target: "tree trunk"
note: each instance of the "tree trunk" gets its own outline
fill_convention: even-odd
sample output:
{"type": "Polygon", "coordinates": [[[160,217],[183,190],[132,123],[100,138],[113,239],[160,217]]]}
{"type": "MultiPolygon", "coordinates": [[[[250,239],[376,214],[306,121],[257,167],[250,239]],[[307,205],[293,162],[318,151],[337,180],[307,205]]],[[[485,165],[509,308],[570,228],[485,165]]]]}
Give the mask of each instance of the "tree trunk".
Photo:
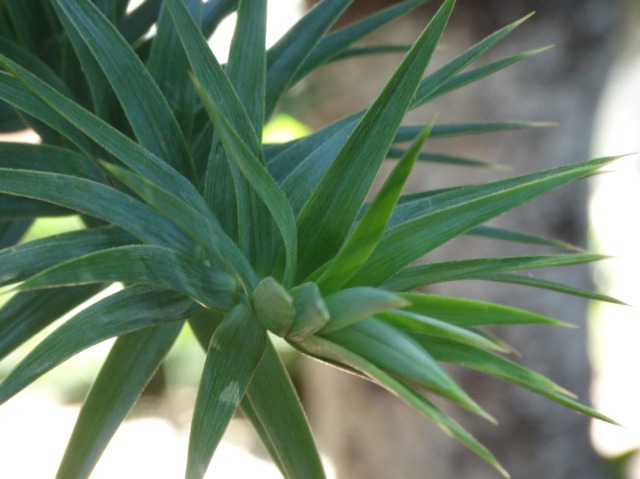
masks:
{"type": "MultiPolygon", "coordinates": [[[[420,165],[412,188],[442,188],[463,182],[480,182],[588,159],[592,121],[596,101],[610,64],[611,33],[617,21],[615,3],[607,0],[490,1],[460,1],[444,38],[445,47],[437,51],[433,62],[441,65],[499,27],[536,9],[537,13],[490,54],[493,59],[554,43],[555,48],[458,92],[454,92],[408,117],[408,123],[427,123],[437,111],[439,122],[523,120],[559,122],[556,127],[465,138],[447,142],[433,142],[428,150],[495,161],[514,168],[509,173],[436,165],[420,165]]],[[[335,464],[338,479],[366,478],[493,479],[500,475],[398,400],[369,383],[310,361],[305,367],[303,392],[319,442],[335,464]]],[[[469,393],[500,421],[497,427],[446,406],[469,431],[489,447],[515,479],[593,479],[603,477],[598,458],[593,452],[588,435],[588,419],[536,395],[485,376],[457,370],[452,373],[469,393]]],[[[430,292],[482,299],[528,309],[578,325],[580,329],[541,327],[518,327],[497,331],[523,355],[518,361],[576,393],[581,401],[589,403],[590,369],[586,351],[586,301],[541,290],[476,282],[462,282],[431,287],[430,292]]],[[[315,105],[311,99],[305,120],[317,127],[332,119],[366,106],[391,73],[399,58],[356,59],[353,63],[325,67],[307,87],[311,92],[326,88],[333,93],[333,101],[315,105]]],[[[586,245],[586,184],[582,182],[566,187],[498,219],[494,225],[555,237],[580,245],[586,245]]],[[[428,255],[429,261],[465,257],[522,255],[536,253],[533,247],[463,237],[428,255]]],[[[413,41],[430,18],[425,9],[375,35],[375,40],[413,41]]],[[[587,268],[569,268],[535,275],[585,288],[591,287],[587,268]]]]}

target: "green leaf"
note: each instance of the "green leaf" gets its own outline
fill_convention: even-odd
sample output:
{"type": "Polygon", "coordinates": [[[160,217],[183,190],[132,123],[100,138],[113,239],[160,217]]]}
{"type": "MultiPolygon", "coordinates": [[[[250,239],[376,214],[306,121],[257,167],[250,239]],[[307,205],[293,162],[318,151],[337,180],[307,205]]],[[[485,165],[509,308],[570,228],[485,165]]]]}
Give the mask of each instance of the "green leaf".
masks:
{"type": "Polygon", "coordinates": [[[409,305],[410,303],[402,297],[381,289],[363,287],[342,290],[332,294],[326,298],[326,305],[330,315],[330,321],[321,329],[320,334],[328,334],[336,331],[367,317],[390,309],[401,308],[409,305]]]}
{"type": "Polygon", "coordinates": [[[305,14],[279,41],[269,49],[267,57],[267,81],[265,113],[267,117],[271,116],[280,97],[293,82],[297,71],[301,68],[307,58],[324,35],[350,4],[353,0],[324,0],[321,5],[318,5],[305,14]]]}
{"type": "Polygon", "coordinates": [[[56,476],[59,479],[88,477],[109,442],[175,341],[182,327],[182,323],[178,322],[135,332],[122,337],[117,340],[111,350],[83,405],[56,476]]]}
{"type": "Polygon", "coordinates": [[[0,168],[8,168],[43,171],[81,177],[100,182],[104,182],[104,176],[92,161],[85,156],[69,149],[47,145],[6,142],[0,142],[0,168]]]}
{"type": "Polygon", "coordinates": [[[32,220],[24,220],[4,221],[0,222],[0,250],[9,247],[13,246],[18,243],[31,226],[32,224],[32,220]]]}
{"type": "Polygon", "coordinates": [[[334,333],[322,336],[330,341],[352,352],[402,380],[417,384],[494,423],[496,421],[464,392],[455,382],[419,344],[408,335],[396,328],[378,319],[372,318],[367,318],[342,329],[334,333]]]}
{"type": "Polygon", "coordinates": [[[408,311],[442,320],[454,325],[466,328],[478,326],[488,326],[534,324],[546,324],[558,326],[572,326],[552,318],[528,311],[508,306],[480,301],[418,293],[405,293],[400,296],[404,298],[411,304],[403,309],[408,311]]]}
{"type": "Polygon", "coordinates": [[[409,311],[401,311],[395,310],[379,313],[376,317],[395,327],[396,329],[417,335],[421,335],[449,339],[461,343],[483,349],[494,350],[502,352],[509,352],[512,350],[507,348],[501,343],[493,340],[489,337],[468,329],[450,323],[430,315],[417,314],[409,311]]]}
{"type": "Polygon", "coordinates": [[[236,302],[237,288],[235,281],[228,275],[199,263],[190,257],[167,248],[152,246],[124,246],[82,256],[47,269],[19,285],[19,290],[25,290],[47,288],[69,285],[105,282],[143,283],[167,286],[187,294],[202,304],[212,309],[227,310],[236,302]]]}
{"type": "Polygon", "coordinates": [[[260,320],[265,328],[277,335],[283,337],[289,330],[294,321],[295,313],[293,298],[288,293],[273,277],[267,277],[260,282],[253,293],[252,302],[258,320],[260,320]]]}
{"type": "Polygon", "coordinates": [[[507,230],[486,225],[480,225],[470,230],[467,234],[471,235],[529,244],[539,245],[575,251],[586,252],[582,248],[564,241],[516,231],[507,230]]]}
{"type": "Polygon", "coordinates": [[[424,79],[421,83],[416,93],[416,96],[412,104],[413,108],[422,105],[428,101],[433,93],[445,83],[449,79],[487,51],[531,16],[531,14],[500,29],[478,43],[461,55],[424,79]]]}
{"type": "Polygon", "coordinates": [[[198,391],[190,434],[186,479],[199,479],[203,477],[215,450],[245,392],[265,350],[267,336],[265,331],[247,307],[241,304],[233,309],[216,329],[210,343],[198,391]]]}
{"type": "Polygon", "coordinates": [[[383,283],[385,288],[394,291],[407,291],[426,285],[449,281],[468,279],[476,279],[482,275],[514,270],[580,264],[603,260],[606,256],[594,254],[559,254],[553,255],[518,257],[468,259],[433,263],[428,263],[406,267],[383,283]]]}
{"type": "Polygon", "coordinates": [[[444,3],[410,51],[378,97],[360,121],[298,217],[300,243],[306,246],[300,253],[298,278],[304,278],[333,256],[340,247],[348,233],[391,143],[415,92],[423,72],[427,65],[443,31],[455,2],[449,0],[444,3]]]}
{"type": "Polygon", "coordinates": [[[306,77],[316,68],[340,57],[347,52],[351,45],[362,38],[371,34],[381,27],[406,14],[412,10],[428,2],[428,0],[409,0],[385,9],[348,26],[340,29],[322,38],[306,58],[303,64],[298,70],[295,79],[290,83],[294,84],[306,77]]]}
{"type": "MultiPolygon", "coordinates": [[[[221,137],[228,156],[238,168],[269,211],[278,227],[284,243],[286,260],[283,284],[288,287],[293,284],[296,272],[298,250],[297,245],[297,235],[295,218],[287,199],[264,165],[260,161],[251,151],[249,147],[237,133],[223,112],[203,89],[196,85],[198,90],[216,128],[221,137]]],[[[262,236],[257,241],[264,240],[272,235],[272,231],[262,231],[262,236]]]]}
{"type": "Polygon", "coordinates": [[[105,285],[90,285],[77,287],[60,288],[53,290],[27,291],[18,293],[14,296],[0,308],[0,360],[6,356],[43,329],[85,301],[89,299],[103,289],[105,285]]]}
{"type": "Polygon", "coordinates": [[[190,252],[193,243],[172,224],[146,205],[115,189],[102,184],[70,176],[48,173],[6,169],[0,168],[0,192],[33,198],[59,205],[101,219],[118,226],[146,242],[159,244],[190,252]]]}
{"type": "MultiPolygon", "coordinates": [[[[188,74],[189,63],[179,38],[176,32],[168,10],[166,6],[162,8],[157,24],[157,31],[152,43],[147,65],[149,72],[159,87],[171,108],[186,138],[190,138],[193,126],[195,104],[197,96],[188,74]],[[171,67],[167,69],[167,59],[171,59],[171,67]]],[[[202,16],[203,0],[187,0],[186,4],[193,17],[200,23],[202,16]]]]}
{"type": "MultiPolygon", "coordinates": [[[[241,402],[241,408],[251,421],[264,444],[285,477],[299,479],[324,479],[323,467],[303,409],[288,373],[269,339],[264,354],[241,402]]],[[[195,320],[190,320],[190,324],[198,340],[205,351],[219,322],[219,318],[199,318],[195,320]]]]}
{"type": "MultiPolygon", "coordinates": [[[[424,162],[443,163],[449,165],[498,169],[507,169],[502,165],[486,161],[470,159],[456,156],[432,153],[419,153],[417,160],[424,162]]],[[[387,153],[387,158],[392,159],[401,158],[408,152],[406,150],[398,148],[391,148],[387,153]]]]}
{"type": "Polygon", "coordinates": [[[301,345],[308,353],[334,362],[346,364],[350,367],[360,372],[401,399],[414,408],[427,418],[431,420],[446,433],[459,441],[498,470],[508,479],[508,474],[491,453],[481,444],[447,415],[440,410],[418,393],[382,370],[373,363],[343,347],[319,337],[314,336],[309,338],[301,345]]]}
{"type": "Polygon", "coordinates": [[[574,287],[550,281],[528,276],[504,273],[480,274],[475,279],[495,281],[506,283],[511,283],[549,290],[599,301],[609,302],[614,304],[627,305],[627,304],[613,297],[574,287]]]}
{"type": "Polygon", "coordinates": [[[594,418],[616,425],[615,421],[574,400],[575,395],[554,383],[545,377],[492,353],[443,339],[437,338],[415,338],[438,360],[468,368],[477,370],[484,374],[490,375],[528,389],[572,409],[594,418]]]}
{"type": "MultiPolygon", "coordinates": [[[[447,138],[461,136],[473,135],[515,130],[553,126],[551,123],[537,122],[512,121],[510,122],[494,122],[472,123],[442,124],[435,125],[431,131],[430,138],[447,138]]],[[[424,125],[414,125],[410,126],[401,126],[394,140],[394,143],[399,143],[411,141],[424,130],[424,125]]]]}
{"type": "MultiPolygon", "coordinates": [[[[28,90],[11,78],[6,82],[2,81],[6,75],[0,73],[0,98],[2,94],[3,83],[13,87],[8,93],[18,94],[22,104],[26,103],[30,114],[35,113],[45,115],[46,120],[66,137],[78,137],[76,128],[88,136],[112,154],[123,163],[159,185],[172,192],[203,212],[207,207],[194,186],[165,162],[102,120],[59,93],[21,67],[0,54],[0,64],[7,68],[27,86],[28,90]],[[39,96],[35,100],[32,94],[25,96],[24,92],[31,90],[39,96]],[[74,126],[67,132],[70,122],[74,126]]],[[[101,157],[100,152],[90,156],[97,158],[101,157]]],[[[82,151],[93,151],[87,145],[82,151]]],[[[18,103],[17,108],[23,108],[18,103]]]]}
{"type": "Polygon", "coordinates": [[[78,31],[99,63],[118,97],[136,136],[144,147],[173,165],[186,176],[195,181],[195,173],[184,138],[176,120],[160,90],[148,71],[135,53],[113,25],[89,2],[74,0],[55,0],[78,31]]]}
{"type": "Polygon", "coordinates": [[[291,341],[299,341],[319,331],[327,322],[330,318],[328,309],[319,289],[315,283],[304,283],[291,289],[290,292],[294,300],[295,315],[294,320],[286,336],[291,341]]]}
{"type": "Polygon", "coordinates": [[[443,194],[452,196],[452,201],[444,207],[398,225],[386,231],[377,248],[365,264],[352,280],[352,285],[379,285],[408,264],[452,238],[532,199],[567,183],[591,174],[612,159],[600,159],[566,167],[562,167],[507,180],[508,187],[504,182],[491,183],[478,187],[476,195],[456,197],[456,191],[443,194]]]}
{"type": "Polygon", "coordinates": [[[122,17],[118,25],[118,28],[123,37],[132,45],[148,32],[158,18],[162,6],[163,0],[147,0],[142,3],[134,10],[122,17]]]}
{"type": "Polygon", "coordinates": [[[183,295],[174,291],[146,286],[134,286],[112,295],[77,313],[72,319],[68,320],[38,344],[16,367],[0,385],[0,403],[4,402],[43,375],[66,360],[86,349],[107,339],[123,335],[164,323],[182,321],[196,314],[202,308],[183,295]]]}
{"type": "Polygon", "coordinates": [[[226,235],[217,219],[210,210],[200,212],[172,194],[151,182],[143,176],[113,165],[104,164],[105,168],[163,216],[177,226],[207,251],[213,254],[217,261],[225,265],[240,281],[247,292],[251,291],[257,282],[257,276],[234,242],[226,235]]]}
{"type": "Polygon", "coordinates": [[[22,244],[9,249],[0,250],[0,286],[19,282],[39,272],[56,264],[90,253],[109,248],[130,244],[135,241],[130,235],[115,227],[107,227],[90,230],[81,230],[48,237],[22,244]]]}
{"type": "Polygon", "coordinates": [[[431,128],[429,126],[422,134],[418,136],[408,151],[395,167],[363,215],[334,258],[330,261],[328,266],[322,273],[317,281],[319,288],[326,294],[337,290],[349,281],[375,249],[385,229],[415,163],[421,148],[428,136],[431,128]]]}

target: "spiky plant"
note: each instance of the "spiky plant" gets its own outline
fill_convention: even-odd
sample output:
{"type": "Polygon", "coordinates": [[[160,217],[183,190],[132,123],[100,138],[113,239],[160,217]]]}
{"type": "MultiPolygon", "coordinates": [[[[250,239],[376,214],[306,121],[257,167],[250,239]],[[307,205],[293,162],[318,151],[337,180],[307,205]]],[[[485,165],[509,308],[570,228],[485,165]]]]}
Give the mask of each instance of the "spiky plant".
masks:
{"type": "Polygon", "coordinates": [[[409,0],[338,30],[329,30],[351,1],[324,0],[306,14],[275,46],[265,49],[266,0],[149,0],[127,12],[128,0],[4,0],[0,5],[0,119],[3,132],[32,127],[43,141],[39,145],[0,144],[0,285],[14,285],[13,295],[0,312],[0,358],[115,281],[125,287],[76,314],[40,342],[0,385],[2,403],[66,359],[105,339],[118,337],[85,401],[58,472],[59,479],[88,477],[99,456],[184,327],[191,328],[207,353],[196,400],[188,451],[186,478],[201,478],[235,410],[242,408],[285,477],[305,479],[325,477],[303,409],[268,333],[279,336],[303,353],[373,381],[398,396],[504,473],[493,455],[426,397],[434,394],[491,420],[490,416],[445,373],[439,362],[461,365],[529,389],[585,414],[608,420],[547,379],[504,358],[505,344],[480,328],[487,325],[562,324],[554,319],[510,307],[415,292],[416,288],[439,282],[470,278],[513,281],[606,300],[596,294],[505,272],[528,268],[584,263],[600,259],[597,255],[571,251],[545,256],[463,259],[452,262],[413,264],[428,252],[461,234],[479,234],[496,239],[566,246],[560,242],[485,226],[487,221],[561,185],[592,174],[610,159],[601,159],[490,183],[403,195],[403,187],[416,160],[471,162],[420,152],[427,138],[527,127],[521,123],[400,125],[406,112],[536,53],[527,52],[475,68],[466,68],[522,22],[506,26],[423,79],[423,75],[455,4],[445,0],[370,108],[298,140],[279,145],[262,144],[262,129],[287,91],[318,66],[359,54],[399,50],[392,46],[357,48],[354,42],[427,1],[409,0]],[[80,214],[86,229],[19,244],[35,217],[80,214]],[[227,64],[221,67],[206,42],[222,18],[236,9],[237,22],[227,64]],[[364,200],[385,157],[398,161],[372,202],[364,200]]]}

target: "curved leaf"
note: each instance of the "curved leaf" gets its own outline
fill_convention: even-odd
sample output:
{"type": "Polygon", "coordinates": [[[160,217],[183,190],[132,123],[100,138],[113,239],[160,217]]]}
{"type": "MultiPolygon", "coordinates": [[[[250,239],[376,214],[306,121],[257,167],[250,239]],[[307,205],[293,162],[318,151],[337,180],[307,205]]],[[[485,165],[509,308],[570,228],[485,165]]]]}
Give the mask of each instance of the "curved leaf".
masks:
{"type": "Polygon", "coordinates": [[[227,310],[237,301],[237,286],[235,280],[228,275],[197,262],[190,257],[170,249],[154,246],[125,246],[101,251],[83,256],[49,268],[20,284],[19,289],[26,290],[102,282],[142,283],[167,286],[187,294],[202,304],[212,309],[227,310]]]}
{"type": "Polygon", "coordinates": [[[182,321],[196,314],[202,308],[183,295],[174,291],[145,286],[134,286],[112,295],[88,307],[63,324],[38,344],[16,367],[0,385],[0,403],[4,402],[37,379],[69,358],[94,345],[107,339],[128,334],[138,330],[170,322],[182,321]]]}

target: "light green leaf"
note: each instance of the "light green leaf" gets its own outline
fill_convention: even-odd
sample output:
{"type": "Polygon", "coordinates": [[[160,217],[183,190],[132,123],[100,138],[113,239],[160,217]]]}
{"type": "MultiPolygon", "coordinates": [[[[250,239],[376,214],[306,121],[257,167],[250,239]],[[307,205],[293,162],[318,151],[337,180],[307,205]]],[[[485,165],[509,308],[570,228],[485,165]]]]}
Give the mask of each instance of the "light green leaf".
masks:
{"type": "Polygon", "coordinates": [[[215,450],[227,426],[239,404],[262,357],[266,346],[266,333],[247,307],[241,304],[233,309],[216,329],[210,343],[198,391],[190,434],[186,479],[199,479],[203,477],[215,450]]]}
{"type": "Polygon", "coordinates": [[[418,293],[406,293],[400,295],[410,303],[404,310],[439,319],[451,324],[466,328],[478,326],[487,326],[533,324],[545,324],[559,326],[571,326],[571,325],[552,318],[528,311],[508,306],[486,302],[473,300],[418,293]]]}
{"type": "Polygon", "coordinates": [[[422,335],[449,339],[478,348],[507,352],[512,351],[500,342],[495,341],[486,336],[460,326],[455,325],[443,320],[438,319],[434,316],[413,313],[409,311],[387,311],[377,314],[376,317],[400,330],[415,335],[422,335]]]}
{"type": "Polygon", "coordinates": [[[323,270],[317,282],[320,289],[326,294],[337,290],[349,281],[375,249],[385,229],[415,163],[421,148],[428,136],[431,128],[429,126],[422,134],[418,136],[408,151],[395,167],[365,212],[336,255],[329,263],[327,268],[323,270]]]}
{"type": "Polygon", "coordinates": [[[257,318],[263,325],[268,330],[279,336],[283,337],[289,330],[294,322],[295,312],[293,299],[284,288],[273,277],[267,277],[260,282],[253,293],[252,302],[257,318]]]}
{"type": "Polygon", "coordinates": [[[473,227],[484,223],[490,219],[547,192],[574,180],[588,176],[612,159],[596,160],[515,178],[507,181],[510,186],[505,187],[503,182],[490,183],[484,186],[477,187],[477,193],[471,197],[463,195],[456,200],[456,191],[443,194],[452,196],[452,201],[447,206],[398,225],[386,231],[378,246],[369,259],[352,280],[351,285],[379,285],[408,264],[452,238],[467,231],[473,227]]]}
{"type": "Polygon", "coordinates": [[[516,364],[492,353],[443,339],[423,338],[415,337],[437,360],[477,370],[484,374],[490,375],[528,389],[534,392],[591,417],[616,425],[615,421],[576,401],[574,394],[559,386],[543,376],[516,364]]]}
{"type": "Polygon", "coordinates": [[[194,315],[203,308],[181,294],[174,291],[146,286],[135,286],[112,295],[85,309],[63,324],[38,344],[16,367],[0,385],[0,403],[4,402],[43,375],[66,360],[86,349],[105,340],[164,323],[182,321],[194,315]]]}
{"type": "Polygon", "coordinates": [[[490,452],[481,444],[447,415],[441,411],[417,392],[383,371],[373,363],[361,357],[347,349],[317,336],[309,337],[301,346],[310,354],[334,362],[345,364],[363,374],[401,399],[414,408],[427,418],[431,420],[446,433],[459,441],[498,470],[504,476],[508,479],[509,475],[490,452]]]}
{"type": "Polygon", "coordinates": [[[582,289],[534,277],[514,274],[502,273],[493,273],[491,274],[484,274],[478,275],[475,279],[495,281],[500,282],[517,284],[554,291],[562,293],[615,304],[625,305],[627,304],[613,297],[582,289]]]}
{"type": "Polygon", "coordinates": [[[421,286],[454,280],[475,279],[483,275],[515,270],[578,264],[582,264],[606,259],[606,256],[594,254],[558,254],[551,255],[520,257],[488,258],[469,259],[432,263],[428,263],[406,267],[383,283],[385,288],[394,291],[408,291],[421,286]]]}
{"type": "Polygon", "coordinates": [[[290,292],[294,301],[295,315],[293,323],[286,335],[286,338],[291,341],[300,341],[320,330],[330,319],[330,313],[318,287],[315,283],[304,283],[291,289],[290,292]]]}
{"type": "Polygon", "coordinates": [[[381,289],[363,287],[346,289],[333,293],[326,298],[326,305],[329,312],[330,318],[329,322],[321,329],[320,334],[328,334],[334,332],[369,316],[391,309],[404,307],[410,304],[407,300],[402,297],[381,289]]]}
{"type": "Polygon", "coordinates": [[[57,479],[78,478],[88,478],[95,465],[109,442],[175,341],[182,327],[182,323],[178,322],[143,330],[123,336],[116,341],[110,352],[83,405],[56,476],[57,479]]]}
{"type": "Polygon", "coordinates": [[[494,423],[496,421],[461,389],[455,382],[421,346],[408,335],[396,328],[380,320],[373,318],[367,318],[331,334],[323,335],[323,337],[361,357],[402,380],[417,384],[494,423]]]}

